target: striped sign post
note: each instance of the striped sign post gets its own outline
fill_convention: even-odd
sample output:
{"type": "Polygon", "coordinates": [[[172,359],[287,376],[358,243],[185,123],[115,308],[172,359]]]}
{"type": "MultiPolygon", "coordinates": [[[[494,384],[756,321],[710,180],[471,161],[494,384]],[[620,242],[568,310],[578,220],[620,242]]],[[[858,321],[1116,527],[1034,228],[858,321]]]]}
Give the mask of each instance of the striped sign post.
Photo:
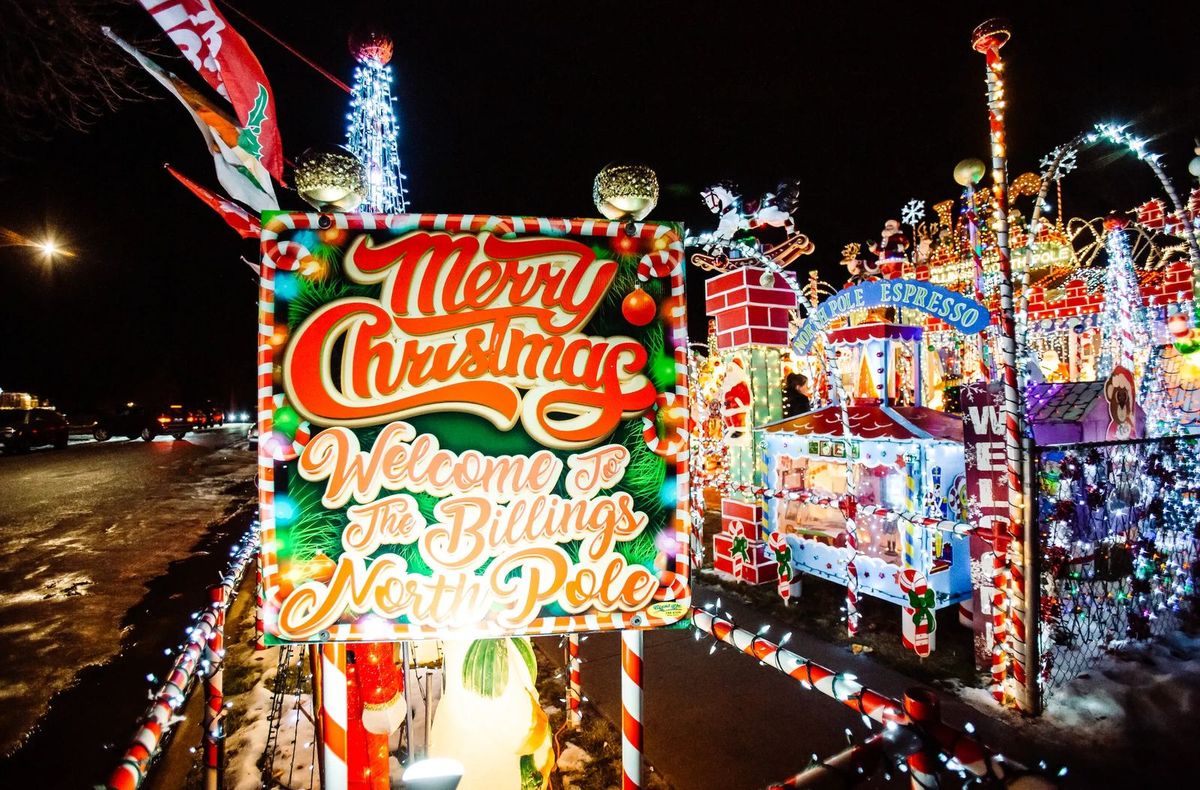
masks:
{"type": "Polygon", "coordinates": [[[208,671],[205,683],[204,758],[205,769],[205,790],[218,790],[223,787],[224,761],[224,749],[223,728],[224,706],[223,687],[224,633],[226,598],[224,585],[215,585],[210,588],[210,598],[215,615],[214,627],[208,638],[205,657],[208,664],[208,671]]]}
{"type": "Polygon", "coordinates": [[[1006,102],[1000,49],[1012,36],[1005,22],[993,19],[979,25],[972,34],[972,48],[985,56],[988,112],[991,143],[993,207],[999,277],[1000,334],[997,367],[1002,383],[1001,415],[1003,419],[1009,504],[1007,563],[1008,590],[997,590],[1005,596],[1006,619],[1003,648],[1007,655],[1003,669],[1005,697],[1021,710],[1029,710],[1026,683],[1026,592],[1024,582],[1024,568],[1027,548],[1025,536],[1021,393],[1017,378],[1013,275],[1009,244],[1005,110],[1006,102]]]}
{"type": "Polygon", "coordinates": [[[641,630],[626,630],[621,632],[621,649],[622,749],[623,790],[638,790],[642,788],[643,774],[642,758],[643,746],[643,635],[641,630]]]}
{"type": "Polygon", "coordinates": [[[323,771],[321,786],[323,790],[348,790],[348,699],[347,676],[347,648],[345,644],[327,643],[321,646],[321,708],[323,771]]]}
{"type": "Polygon", "coordinates": [[[579,634],[568,634],[567,642],[568,660],[567,664],[568,672],[567,694],[568,704],[567,723],[569,728],[578,729],[582,723],[580,674],[581,664],[579,653],[580,649],[580,639],[579,634]]]}
{"type": "Polygon", "coordinates": [[[261,554],[256,560],[256,580],[255,584],[256,602],[255,627],[254,645],[256,650],[266,650],[264,623],[264,593],[261,554]]]}

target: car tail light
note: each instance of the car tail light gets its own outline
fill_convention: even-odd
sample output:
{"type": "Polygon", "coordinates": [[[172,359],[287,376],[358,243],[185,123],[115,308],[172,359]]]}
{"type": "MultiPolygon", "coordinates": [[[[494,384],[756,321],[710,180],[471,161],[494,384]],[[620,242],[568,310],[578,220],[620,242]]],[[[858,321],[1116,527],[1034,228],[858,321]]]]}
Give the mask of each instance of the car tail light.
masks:
{"type": "Polygon", "coordinates": [[[186,418],[188,423],[192,423],[194,422],[194,418],[190,416],[186,418]]]}
{"type": "Polygon", "coordinates": [[[157,421],[161,424],[166,424],[170,422],[170,418],[163,416],[165,417],[161,417],[157,418],[157,421]]]}

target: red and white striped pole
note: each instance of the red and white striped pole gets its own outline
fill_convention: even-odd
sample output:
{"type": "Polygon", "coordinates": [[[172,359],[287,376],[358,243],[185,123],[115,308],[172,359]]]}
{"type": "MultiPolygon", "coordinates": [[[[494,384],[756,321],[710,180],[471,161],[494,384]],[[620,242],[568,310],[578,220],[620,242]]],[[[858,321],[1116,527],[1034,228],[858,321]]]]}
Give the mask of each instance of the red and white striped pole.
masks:
{"type": "MultiPolygon", "coordinates": [[[[941,748],[932,748],[930,743],[906,756],[906,762],[913,790],[925,790],[940,787],[938,772],[943,768],[937,756],[941,748]]],[[[940,702],[936,694],[928,689],[917,688],[906,691],[903,700],[904,709],[910,722],[925,730],[930,730],[941,724],[940,702]]]]}
{"type": "Polygon", "coordinates": [[[321,644],[321,709],[323,768],[321,783],[322,790],[348,790],[348,758],[349,754],[348,725],[347,649],[345,644],[327,644],[321,644]]]}
{"type": "Polygon", "coordinates": [[[224,713],[223,680],[225,601],[225,589],[223,585],[216,585],[210,588],[210,597],[216,616],[214,625],[207,642],[205,659],[209,665],[205,685],[204,758],[205,770],[205,790],[219,790],[224,784],[224,752],[223,723],[224,713]]]}
{"type": "Polygon", "coordinates": [[[622,760],[623,790],[638,790],[642,789],[643,718],[643,632],[639,630],[626,630],[621,632],[621,664],[622,668],[621,685],[622,713],[622,760]]]}
{"type": "Polygon", "coordinates": [[[997,368],[1001,375],[1003,397],[1000,408],[1004,426],[1009,502],[1007,572],[1005,645],[1006,659],[1006,693],[1021,710],[1028,709],[1026,689],[1026,622],[1024,498],[1020,391],[1017,382],[1013,282],[1009,245],[1005,111],[1005,98],[1000,50],[1012,35],[1004,21],[993,19],[980,24],[972,34],[972,48],[986,57],[986,76],[993,177],[994,218],[999,272],[1000,332],[997,368]]]}
{"type": "Polygon", "coordinates": [[[567,668],[568,673],[567,694],[568,707],[567,718],[568,727],[572,729],[578,729],[582,722],[580,677],[581,663],[579,654],[580,648],[580,638],[578,634],[569,634],[567,641],[567,651],[568,655],[567,668]]]}

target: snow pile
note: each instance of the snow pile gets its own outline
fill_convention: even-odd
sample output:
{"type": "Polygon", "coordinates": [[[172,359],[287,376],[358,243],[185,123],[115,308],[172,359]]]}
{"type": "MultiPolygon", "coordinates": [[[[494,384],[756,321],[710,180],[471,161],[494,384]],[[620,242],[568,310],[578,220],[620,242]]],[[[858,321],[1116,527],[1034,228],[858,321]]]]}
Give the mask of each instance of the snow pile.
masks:
{"type": "MultiPolygon", "coordinates": [[[[272,647],[260,654],[263,658],[263,670],[254,686],[245,693],[226,697],[227,704],[231,703],[240,718],[237,727],[227,736],[226,747],[227,762],[226,781],[235,790],[254,790],[261,787],[261,773],[257,763],[265,751],[269,728],[269,715],[273,696],[268,684],[275,678],[279,648],[272,647]]],[[[232,661],[246,661],[249,657],[244,649],[232,648],[227,651],[227,666],[232,661]]]]}
{"type": "MultiPolygon", "coordinates": [[[[249,660],[251,656],[261,656],[263,668],[252,688],[244,693],[226,698],[240,716],[236,729],[227,738],[227,785],[235,790],[259,790],[262,786],[262,771],[260,767],[267,744],[273,695],[272,689],[277,673],[279,647],[273,647],[258,653],[251,649],[235,659],[249,660]]],[[[309,787],[315,753],[314,745],[315,735],[311,695],[290,693],[283,698],[272,763],[272,777],[277,787],[309,787]]]]}
{"type": "Polygon", "coordinates": [[[1105,747],[1132,740],[1153,739],[1164,745],[1175,741],[1189,750],[1197,729],[1196,714],[1200,708],[1200,638],[1175,633],[1156,641],[1127,643],[1112,652],[1091,669],[1052,694],[1047,702],[1044,720],[1057,728],[1070,731],[1074,739],[1084,738],[1092,745],[1105,747]]]}
{"type": "Polygon", "coordinates": [[[1118,761],[1123,753],[1145,765],[1148,750],[1163,756],[1190,753],[1200,733],[1200,639],[1175,632],[1155,641],[1114,643],[1111,652],[1090,669],[1050,694],[1041,717],[1029,720],[1007,712],[1001,713],[985,689],[963,689],[959,693],[967,702],[991,717],[1002,718],[1038,743],[1057,745],[1076,758],[1087,756],[1089,761],[1101,755],[1118,761]]]}
{"type": "Polygon", "coordinates": [[[573,787],[582,779],[587,767],[594,759],[589,753],[574,743],[567,742],[560,752],[557,762],[557,767],[562,779],[563,787],[568,789],[573,787]]]}

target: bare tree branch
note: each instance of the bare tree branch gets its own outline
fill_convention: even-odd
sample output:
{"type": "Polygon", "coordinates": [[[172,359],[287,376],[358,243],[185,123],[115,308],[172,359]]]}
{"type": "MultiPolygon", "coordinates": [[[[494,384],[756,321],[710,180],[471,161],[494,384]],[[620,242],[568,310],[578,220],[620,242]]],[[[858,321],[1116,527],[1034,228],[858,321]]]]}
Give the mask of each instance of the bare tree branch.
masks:
{"type": "Polygon", "coordinates": [[[103,35],[101,25],[128,20],[141,10],[130,0],[0,0],[3,42],[0,46],[0,105],[6,110],[0,114],[0,156],[20,155],[23,143],[47,138],[64,127],[82,131],[127,102],[147,97],[138,68],[103,35]]]}

